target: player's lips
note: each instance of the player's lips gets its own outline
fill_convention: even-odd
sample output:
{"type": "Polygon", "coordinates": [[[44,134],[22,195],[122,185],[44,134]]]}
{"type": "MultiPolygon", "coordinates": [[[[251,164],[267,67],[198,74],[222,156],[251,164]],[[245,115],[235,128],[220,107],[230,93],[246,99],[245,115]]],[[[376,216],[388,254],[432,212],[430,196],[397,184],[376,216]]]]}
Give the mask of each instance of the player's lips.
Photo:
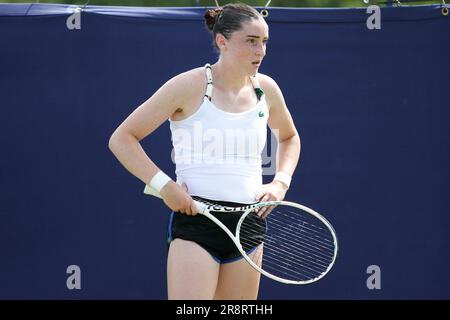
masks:
{"type": "Polygon", "coordinates": [[[257,65],[259,66],[261,63],[261,61],[255,61],[253,62],[252,63],[252,64],[257,65]]]}

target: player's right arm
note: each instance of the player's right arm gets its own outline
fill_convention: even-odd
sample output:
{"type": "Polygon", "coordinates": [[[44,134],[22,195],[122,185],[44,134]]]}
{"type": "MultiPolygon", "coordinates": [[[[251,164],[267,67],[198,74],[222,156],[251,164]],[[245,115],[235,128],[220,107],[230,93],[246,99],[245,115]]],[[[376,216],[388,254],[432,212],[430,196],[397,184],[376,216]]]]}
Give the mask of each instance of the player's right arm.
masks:
{"type": "MultiPolygon", "coordinates": [[[[168,81],[156,92],[147,100],[138,107],[121,123],[111,136],[109,142],[109,148],[120,162],[127,170],[146,184],[148,184],[156,173],[160,171],[156,164],[148,157],[139,142],[154,131],[171,116],[183,109],[184,101],[188,101],[189,96],[192,94],[191,75],[187,72],[176,76],[168,81]]],[[[160,192],[167,206],[173,210],[185,213],[189,215],[194,213],[195,206],[191,198],[187,193],[185,187],[180,186],[171,180],[162,188],[160,192]]]]}

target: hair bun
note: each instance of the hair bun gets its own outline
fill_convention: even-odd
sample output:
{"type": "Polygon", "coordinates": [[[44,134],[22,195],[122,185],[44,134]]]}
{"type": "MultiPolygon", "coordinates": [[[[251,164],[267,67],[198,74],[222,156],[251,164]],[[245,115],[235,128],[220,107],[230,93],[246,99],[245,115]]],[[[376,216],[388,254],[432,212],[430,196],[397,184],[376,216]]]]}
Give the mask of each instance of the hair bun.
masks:
{"type": "Polygon", "coordinates": [[[204,16],[205,20],[205,22],[209,30],[213,31],[214,27],[215,24],[218,16],[223,10],[222,8],[215,8],[217,9],[213,9],[207,10],[204,16]]]}

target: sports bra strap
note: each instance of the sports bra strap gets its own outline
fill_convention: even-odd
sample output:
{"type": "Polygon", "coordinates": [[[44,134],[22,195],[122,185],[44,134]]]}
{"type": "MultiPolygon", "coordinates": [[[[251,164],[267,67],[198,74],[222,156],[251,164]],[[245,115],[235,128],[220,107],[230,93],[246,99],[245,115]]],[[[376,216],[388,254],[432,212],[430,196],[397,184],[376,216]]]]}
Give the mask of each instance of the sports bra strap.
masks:
{"type": "Polygon", "coordinates": [[[205,66],[207,79],[207,87],[205,97],[209,99],[210,102],[212,98],[213,83],[211,67],[210,64],[206,64],[205,66]]]}
{"type": "Polygon", "coordinates": [[[251,76],[250,79],[254,88],[256,95],[258,99],[258,101],[262,99],[260,98],[264,95],[264,91],[261,88],[258,80],[255,74],[255,76],[251,76]]]}
{"type": "MultiPolygon", "coordinates": [[[[205,96],[210,102],[212,98],[213,82],[212,75],[211,66],[208,62],[205,66],[207,81],[207,87],[206,91],[205,96]]],[[[256,95],[259,101],[264,94],[264,92],[260,87],[259,82],[256,77],[257,76],[251,76],[250,79],[252,83],[256,95]]]]}

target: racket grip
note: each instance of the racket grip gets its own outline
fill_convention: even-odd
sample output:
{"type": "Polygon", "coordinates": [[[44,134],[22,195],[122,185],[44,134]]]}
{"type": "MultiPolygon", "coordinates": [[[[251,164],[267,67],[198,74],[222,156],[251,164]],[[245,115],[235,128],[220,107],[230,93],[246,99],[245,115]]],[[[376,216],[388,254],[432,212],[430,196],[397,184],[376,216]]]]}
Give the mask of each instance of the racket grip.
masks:
{"type": "Polygon", "coordinates": [[[203,214],[206,211],[207,207],[207,205],[198,201],[194,200],[195,205],[196,203],[197,213],[203,214]]]}

